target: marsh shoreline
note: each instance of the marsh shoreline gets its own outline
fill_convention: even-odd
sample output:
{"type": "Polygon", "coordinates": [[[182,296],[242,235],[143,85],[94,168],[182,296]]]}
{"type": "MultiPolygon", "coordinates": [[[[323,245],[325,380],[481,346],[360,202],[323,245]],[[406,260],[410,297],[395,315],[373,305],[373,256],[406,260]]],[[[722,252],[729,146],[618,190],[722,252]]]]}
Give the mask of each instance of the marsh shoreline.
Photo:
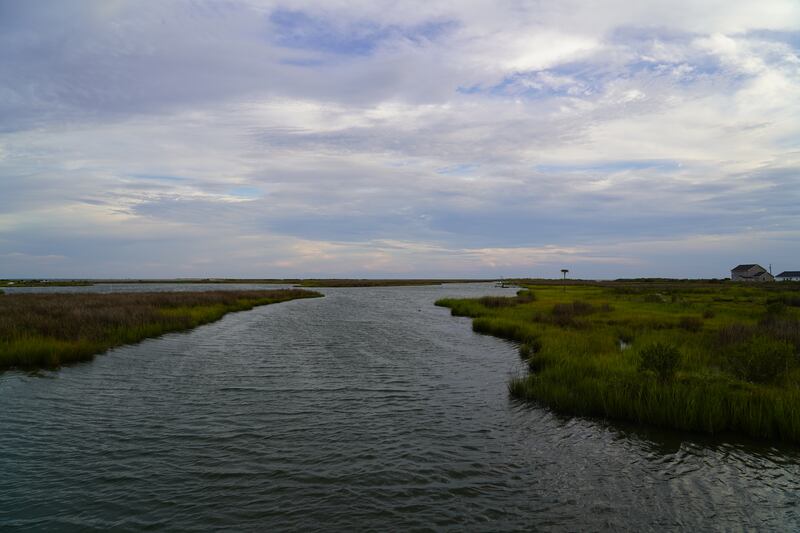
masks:
{"type": "Polygon", "coordinates": [[[562,414],[593,416],[703,433],[736,433],[753,437],[800,443],[800,292],[796,286],[774,284],[754,285],[731,284],[709,285],[660,281],[656,285],[617,282],[555,285],[528,285],[513,298],[441,299],[436,305],[450,308],[453,315],[473,318],[473,331],[518,342],[520,355],[530,369],[527,375],[510,380],[509,389],[513,397],[538,403],[562,414]]]}
{"type": "Polygon", "coordinates": [[[272,290],[181,292],[137,292],[106,294],[88,293],[21,293],[0,295],[0,371],[12,368],[31,369],[56,367],[64,364],[90,360],[96,355],[116,346],[134,343],[170,332],[183,331],[218,320],[228,313],[247,310],[260,306],[302,298],[321,297],[321,293],[300,289],[278,289],[272,290]]]}

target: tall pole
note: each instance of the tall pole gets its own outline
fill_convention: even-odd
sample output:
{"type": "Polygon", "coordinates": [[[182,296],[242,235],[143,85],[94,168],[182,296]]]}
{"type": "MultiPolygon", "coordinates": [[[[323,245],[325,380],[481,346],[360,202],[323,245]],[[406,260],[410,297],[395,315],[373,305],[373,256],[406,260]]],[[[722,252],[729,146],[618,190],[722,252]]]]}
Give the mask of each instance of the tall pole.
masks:
{"type": "Polygon", "coordinates": [[[568,269],[563,269],[561,270],[563,277],[562,288],[562,292],[565,292],[566,288],[566,276],[569,271],[568,269]]]}

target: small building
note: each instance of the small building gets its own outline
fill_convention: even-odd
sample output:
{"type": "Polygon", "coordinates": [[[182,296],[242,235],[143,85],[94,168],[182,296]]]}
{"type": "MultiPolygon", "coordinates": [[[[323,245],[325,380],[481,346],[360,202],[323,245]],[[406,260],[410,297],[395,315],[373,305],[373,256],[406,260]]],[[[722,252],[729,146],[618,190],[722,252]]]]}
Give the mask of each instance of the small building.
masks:
{"type": "Polygon", "coordinates": [[[757,282],[774,281],[774,277],[764,268],[757,264],[742,264],[731,270],[731,281],[757,282]]]}
{"type": "Polygon", "coordinates": [[[776,281],[800,281],[800,271],[785,271],[775,276],[776,281]]]}

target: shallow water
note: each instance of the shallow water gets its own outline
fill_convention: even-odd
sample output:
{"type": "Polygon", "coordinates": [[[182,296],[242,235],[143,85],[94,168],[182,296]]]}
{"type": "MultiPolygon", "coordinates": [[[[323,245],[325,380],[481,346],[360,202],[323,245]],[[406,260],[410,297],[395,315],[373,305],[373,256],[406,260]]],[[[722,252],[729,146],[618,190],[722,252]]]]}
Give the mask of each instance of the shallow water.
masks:
{"type": "Polygon", "coordinates": [[[36,375],[14,372],[0,374],[0,530],[204,530],[218,528],[255,531],[290,529],[380,530],[555,530],[742,529],[800,530],[800,452],[797,448],[649,430],[591,420],[556,417],[546,410],[510,400],[506,387],[509,376],[523,370],[513,344],[471,332],[469,319],[451,317],[448,310],[432,306],[437,297],[513,294],[513,290],[475,284],[426,287],[321,289],[326,298],[288,302],[229,315],[214,324],[117,349],[90,362],[36,375]]]}

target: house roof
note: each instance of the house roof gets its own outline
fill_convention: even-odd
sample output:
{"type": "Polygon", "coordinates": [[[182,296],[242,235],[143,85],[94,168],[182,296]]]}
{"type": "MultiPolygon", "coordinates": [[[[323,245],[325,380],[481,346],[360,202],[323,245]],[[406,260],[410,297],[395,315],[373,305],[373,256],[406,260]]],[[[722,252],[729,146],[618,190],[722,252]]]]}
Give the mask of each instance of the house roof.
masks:
{"type": "Polygon", "coordinates": [[[775,276],[778,277],[800,277],[800,271],[785,271],[775,276]]]}
{"type": "Polygon", "coordinates": [[[743,265],[739,265],[733,269],[732,268],[732,272],[738,272],[747,271],[754,267],[758,267],[764,270],[766,270],[759,266],[761,265],[753,264],[741,264],[743,265]]]}

